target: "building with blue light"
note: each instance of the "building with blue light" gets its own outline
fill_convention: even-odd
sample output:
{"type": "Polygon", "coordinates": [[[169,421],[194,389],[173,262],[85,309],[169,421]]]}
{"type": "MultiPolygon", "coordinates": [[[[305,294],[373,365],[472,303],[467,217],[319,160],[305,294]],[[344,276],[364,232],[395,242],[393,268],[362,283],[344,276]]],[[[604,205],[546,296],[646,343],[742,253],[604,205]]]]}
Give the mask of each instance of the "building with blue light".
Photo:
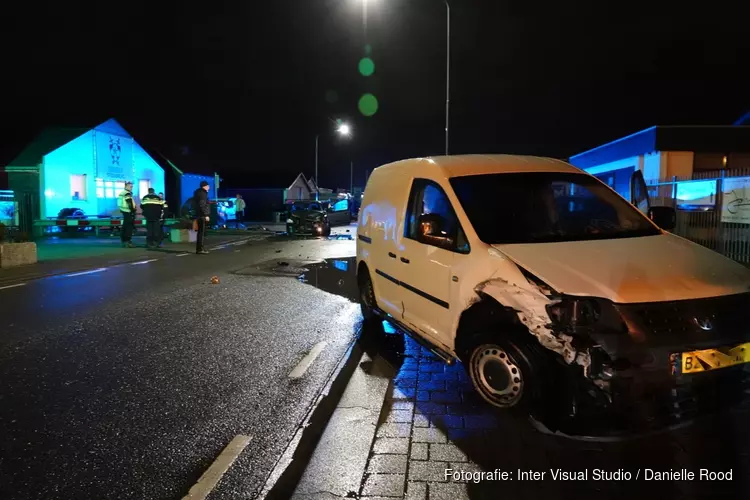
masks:
{"type": "Polygon", "coordinates": [[[25,218],[34,220],[56,217],[64,208],[79,208],[89,217],[107,217],[120,215],[117,209],[117,196],[124,187],[125,181],[133,181],[136,204],[152,187],[158,192],[165,191],[165,171],[133,138],[116,120],[111,119],[91,129],[71,129],[59,128],[45,131],[30,144],[6,168],[9,188],[15,192],[17,200],[22,200],[30,213],[25,218]]]}
{"type": "Polygon", "coordinates": [[[750,169],[750,126],[735,126],[654,126],[570,157],[569,162],[602,180],[626,198],[630,199],[630,178],[636,170],[641,171],[648,184],[673,179],[692,179],[695,172],[716,171],[731,169],[750,169]]]}

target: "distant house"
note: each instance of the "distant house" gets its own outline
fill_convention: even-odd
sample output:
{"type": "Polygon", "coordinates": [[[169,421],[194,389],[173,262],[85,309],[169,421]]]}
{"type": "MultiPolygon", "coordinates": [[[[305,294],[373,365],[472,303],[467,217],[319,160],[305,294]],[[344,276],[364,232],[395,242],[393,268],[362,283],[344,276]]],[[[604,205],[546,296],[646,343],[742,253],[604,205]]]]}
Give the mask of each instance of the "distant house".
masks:
{"type": "Polygon", "coordinates": [[[180,208],[191,198],[194,192],[200,186],[201,180],[209,183],[209,199],[217,199],[221,180],[218,174],[214,172],[200,161],[190,157],[169,154],[169,157],[161,153],[154,154],[163,166],[165,170],[167,191],[165,195],[171,213],[178,214],[180,208]]]}
{"type": "Polygon", "coordinates": [[[134,195],[138,199],[147,193],[148,188],[152,187],[158,191],[164,191],[164,169],[114,118],[91,128],[57,128],[44,131],[4,168],[8,176],[8,187],[15,192],[25,225],[36,219],[56,217],[63,208],[79,208],[88,216],[104,216],[119,215],[116,204],[117,194],[123,189],[125,181],[132,181],[134,185],[134,195]]]}
{"type": "Polygon", "coordinates": [[[255,221],[269,221],[274,220],[274,213],[284,210],[286,204],[296,201],[314,199],[314,187],[303,174],[299,173],[295,178],[286,173],[267,173],[265,174],[254,174],[240,187],[222,188],[221,192],[224,197],[233,197],[240,193],[246,202],[245,219],[255,221]]]}

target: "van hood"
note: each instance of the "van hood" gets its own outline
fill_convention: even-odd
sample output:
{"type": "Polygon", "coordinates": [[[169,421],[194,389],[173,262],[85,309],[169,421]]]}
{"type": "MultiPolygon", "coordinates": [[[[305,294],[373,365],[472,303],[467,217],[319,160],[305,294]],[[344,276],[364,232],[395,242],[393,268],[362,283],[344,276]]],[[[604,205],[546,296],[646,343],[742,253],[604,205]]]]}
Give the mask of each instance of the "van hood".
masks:
{"type": "Polygon", "coordinates": [[[631,303],[685,300],[741,293],[750,291],[750,269],[704,247],[668,233],[655,236],[567,242],[492,245],[499,251],[520,266],[545,282],[560,293],[578,296],[604,297],[616,303],[631,303]]]}

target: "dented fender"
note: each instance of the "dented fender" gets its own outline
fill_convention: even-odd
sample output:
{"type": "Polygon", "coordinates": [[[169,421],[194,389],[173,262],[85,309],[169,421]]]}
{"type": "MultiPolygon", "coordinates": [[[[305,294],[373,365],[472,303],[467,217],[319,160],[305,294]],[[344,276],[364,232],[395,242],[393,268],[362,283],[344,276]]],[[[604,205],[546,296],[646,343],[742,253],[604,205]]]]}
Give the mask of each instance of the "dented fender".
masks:
{"type": "Polygon", "coordinates": [[[575,363],[583,367],[586,375],[591,362],[590,355],[584,351],[577,351],[573,346],[571,336],[553,331],[551,327],[551,320],[547,312],[546,306],[558,302],[546,295],[536,286],[527,281],[523,283],[514,283],[501,278],[494,278],[478,283],[474,289],[478,301],[481,294],[489,295],[499,303],[513,310],[519,319],[537,339],[543,347],[561,356],[567,364],[575,363]]]}

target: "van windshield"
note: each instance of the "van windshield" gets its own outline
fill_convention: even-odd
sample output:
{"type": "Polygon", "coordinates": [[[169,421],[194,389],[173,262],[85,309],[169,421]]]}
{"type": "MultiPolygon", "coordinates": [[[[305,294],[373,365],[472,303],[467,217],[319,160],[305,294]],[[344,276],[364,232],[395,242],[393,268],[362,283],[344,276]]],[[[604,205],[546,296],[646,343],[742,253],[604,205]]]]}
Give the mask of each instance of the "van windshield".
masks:
{"type": "Polygon", "coordinates": [[[659,230],[637,210],[605,185],[592,176],[574,173],[539,172],[535,173],[491,174],[454,177],[449,180],[471,223],[481,240],[489,244],[499,244],[576,241],[647,236],[661,234],[659,230]]]}

